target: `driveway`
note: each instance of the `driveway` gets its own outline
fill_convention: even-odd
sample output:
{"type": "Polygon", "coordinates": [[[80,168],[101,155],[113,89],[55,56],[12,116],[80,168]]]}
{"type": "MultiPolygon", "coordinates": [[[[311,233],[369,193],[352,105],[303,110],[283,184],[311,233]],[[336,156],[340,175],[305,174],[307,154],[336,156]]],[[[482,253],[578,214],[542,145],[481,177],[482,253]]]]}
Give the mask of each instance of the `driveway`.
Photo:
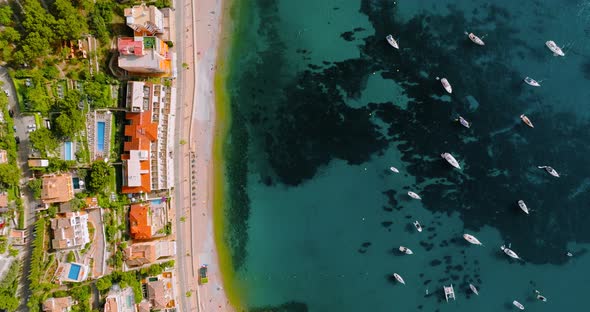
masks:
{"type": "Polygon", "coordinates": [[[91,246],[89,251],[84,255],[83,263],[88,264],[92,258],[94,262],[92,273],[92,277],[97,278],[102,276],[106,273],[104,271],[106,267],[105,256],[105,239],[101,208],[97,208],[99,209],[86,210],[89,216],[89,221],[93,226],[95,230],[94,237],[90,237],[91,242],[91,246]]]}

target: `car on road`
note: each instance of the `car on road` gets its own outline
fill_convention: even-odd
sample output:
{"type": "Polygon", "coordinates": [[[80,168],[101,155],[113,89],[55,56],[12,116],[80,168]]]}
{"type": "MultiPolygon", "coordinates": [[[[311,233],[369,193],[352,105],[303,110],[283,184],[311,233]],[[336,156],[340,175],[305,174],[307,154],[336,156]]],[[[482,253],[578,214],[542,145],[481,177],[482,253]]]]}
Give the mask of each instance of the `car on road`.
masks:
{"type": "Polygon", "coordinates": [[[27,129],[35,129],[36,127],[36,125],[34,124],[29,124],[28,126],[27,124],[27,129]]]}
{"type": "Polygon", "coordinates": [[[27,133],[30,133],[36,130],[35,128],[29,128],[27,131],[27,133]]]}
{"type": "Polygon", "coordinates": [[[6,95],[6,96],[10,96],[10,95],[8,91],[8,90],[5,89],[3,90],[6,95]]]}
{"type": "Polygon", "coordinates": [[[15,138],[15,140],[16,144],[20,144],[20,139],[17,135],[15,138]]]}
{"type": "Polygon", "coordinates": [[[201,285],[206,284],[208,283],[207,270],[208,270],[207,265],[202,265],[199,269],[199,279],[198,283],[201,285]]]}

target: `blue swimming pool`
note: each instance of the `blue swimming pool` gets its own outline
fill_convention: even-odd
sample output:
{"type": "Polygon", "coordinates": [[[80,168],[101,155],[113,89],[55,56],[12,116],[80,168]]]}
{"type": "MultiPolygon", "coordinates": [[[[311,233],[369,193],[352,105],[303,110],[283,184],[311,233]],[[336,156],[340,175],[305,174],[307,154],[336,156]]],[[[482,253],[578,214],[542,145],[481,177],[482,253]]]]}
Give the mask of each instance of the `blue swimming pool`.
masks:
{"type": "Polygon", "coordinates": [[[72,142],[64,142],[64,159],[67,160],[73,160],[72,153],[72,142]]]}
{"type": "Polygon", "coordinates": [[[70,267],[70,270],[68,274],[68,278],[72,280],[77,280],[79,276],[81,268],[81,266],[77,264],[73,264],[73,262],[70,267]]]}
{"type": "Polygon", "coordinates": [[[104,151],[105,136],[104,138],[105,131],[105,122],[97,122],[97,141],[96,146],[97,152],[101,153],[105,152],[104,151]]]}
{"type": "Polygon", "coordinates": [[[156,205],[158,205],[162,203],[162,200],[160,199],[155,199],[151,200],[152,203],[156,205]]]}

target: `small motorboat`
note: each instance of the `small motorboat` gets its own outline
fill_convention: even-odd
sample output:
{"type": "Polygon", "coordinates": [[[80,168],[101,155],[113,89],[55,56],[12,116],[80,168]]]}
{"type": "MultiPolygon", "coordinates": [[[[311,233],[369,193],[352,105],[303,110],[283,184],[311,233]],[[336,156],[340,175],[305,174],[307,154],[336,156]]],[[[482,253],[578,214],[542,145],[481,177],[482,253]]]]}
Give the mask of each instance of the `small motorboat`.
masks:
{"type": "Polygon", "coordinates": [[[391,169],[389,170],[395,173],[399,173],[399,170],[396,168],[392,166],[388,169],[391,169]]]}
{"type": "MultiPolygon", "coordinates": [[[[476,44],[482,46],[486,45],[485,44],[482,39],[475,35],[476,34],[470,33],[469,32],[468,36],[471,41],[476,44]]],[[[466,31],[465,34],[467,34],[466,31]]]]}
{"type": "Polygon", "coordinates": [[[520,114],[520,119],[527,125],[532,128],[534,128],[534,126],[530,120],[526,115],[522,114],[521,116],[520,114]]]}
{"type": "Polygon", "coordinates": [[[528,85],[536,87],[540,87],[541,86],[540,83],[533,79],[529,77],[526,77],[524,80],[528,85]]]}
{"type": "Polygon", "coordinates": [[[522,260],[514,251],[508,248],[503,245],[500,248],[505,254],[512,258],[522,260]]]}
{"type": "Polygon", "coordinates": [[[546,302],[547,300],[547,298],[545,296],[541,295],[539,291],[537,290],[535,290],[536,298],[541,301],[546,302]]]}
{"type": "Polygon", "coordinates": [[[449,299],[451,299],[456,300],[454,290],[452,283],[450,286],[443,286],[444,291],[446,300],[448,303],[449,299]]]}
{"type": "Polygon", "coordinates": [[[422,232],[423,229],[422,228],[421,224],[417,221],[413,222],[413,224],[414,226],[418,232],[422,232]]]}
{"type": "Polygon", "coordinates": [[[395,40],[391,34],[390,34],[386,36],[386,39],[389,44],[396,49],[399,49],[399,45],[397,41],[395,40]]]}
{"type": "Polygon", "coordinates": [[[421,197],[416,193],[411,191],[407,191],[409,192],[407,193],[410,197],[414,199],[421,200],[421,197]]]}
{"type": "Polygon", "coordinates": [[[405,285],[405,281],[404,280],[399,274],[395,273],[393,275],[396,280],[400,283],[405,285]]]}
{"type": "Polygon", "coordinates": [[[472,284],[469,284],[469,286],[471,290],[474,294],[479,295],[478,289],[472,284]]]}
{"type": "Polygon", "coordinates": [[[554,56],[565,56],[564,52],[562,50],[554,41],[550,40],[546,42],[546,46],[554,53],[554,56]]]}
{"type": "Polygon", "coordinates": [[[412,255],[413,254],[412,250],[409,249],[409,248],[402,246],[400,246],[399,249],[402,253],[404,253],[408,255],[412,255]]]}
{"type": "Polygon", "coordinates": [[[483,245],[475,236],[468,234],[463,234],[463,238],[467,241],[472,244],[483,246],[483,245]]]}
{"type": "Polygon", "coordinates": [[[572,253],[568,251],[566,254],[566,256],[571,257],[574,255],[572,253]]]}
{"type": "Polygon", "coordinates": [[[539,169],[544,169],[551,175],[555,177],[560,177],[560,176],[555,169],[550,166],[538,166],[539,169]]]}
{"type": "Polygon", "coordinates": [[[447,152],[441,154],[441,157],[447,161],[450,164],[454,167],[458,169],[462,169],[461,168],[457,160],[449,153],[445,153],[447,152]]]}
{"type": "Polygon", "coordinates": [[[513,305],[517,307],[518,309],[523,310],[525,309],[523,305],[519,302],[515,300],[513,301],[513,305]]]}
{"type": "Polygon", "coordinates": [[[470,128],[471,124],[470,122],[469,122],[461,116],[459,116],[457,120],[458,121],[459,121],[461,125],[467,128],[470,128]]]}
{"type": "Polygon", "coordinates": [[[519,208],[528,215],[529,214],[529,210],[527,206],[523,200],[519,200],[518,203],[519,208]]]}
{"type": "MultiPolygon", "coordinates": [[[[446,78],[442,78],[440,79],[441,83],[446,91],[447,92],[450,94],[452,94],[452,88],[450,84],[446,78]]],[[[438,77],[437,78],[438,80],[438,77]]]]}

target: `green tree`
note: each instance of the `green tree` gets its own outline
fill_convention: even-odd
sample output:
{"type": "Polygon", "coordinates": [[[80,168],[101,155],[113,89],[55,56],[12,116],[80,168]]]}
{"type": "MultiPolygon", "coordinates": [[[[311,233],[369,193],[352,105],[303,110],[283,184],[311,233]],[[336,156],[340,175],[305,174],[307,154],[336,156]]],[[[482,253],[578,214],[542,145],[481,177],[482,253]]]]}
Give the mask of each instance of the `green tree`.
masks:
{"type": "Polygon", "coordinates": [[[13,16],[13,12],[11,8],[8,4],[4,4],[0,6],[0,25],[9,26],[7,25],[12,25],[14,20],[13,16]]]}
{"type": "Polygon", "coordinates": [[[59,143],[53,135],[50,130],[42,127],[30,133],[29,138],[31,143],[33,147],[39,151],[44,158],[49,154],[53,154],[59,146],[59,143]]]}
{"type": "Polygon", "coordinates": [[[33,197],[36,199],[40,199],[41,195],[42,185],[42,180],[40,179],[33,179],[28,181],[27,185],[33,194],[33,197]]]}
{"type": "Polygon", "coordinates": [[[105,292],[111,288],[112,284],[112,278],[109,274],[109,276],[105,276],[97,280],[96,285],[97,289],[102,293],[105,292]]]}
{"type": "Polygon", "coordinates": [[[101,160],[93,162],[90,169],[88,188],[92,191],[101,193],[105,191],[109,185],[111,178],[113,174],[113,168],[107,163],[101,160]]]}
{"type": "Polygon", "coordinates": [[[55,0],[54,4],[55,14],[57,18],[55,28],[57,34],[61,39],[68,40],[77,39],[81,38],[82,34],[88,32],[88,27],[86,21],[72,4],[71,0],[55,0]]]}
{"type": "Polygon", "coordinates": [[[3,188],[7,188],[11,186],[19,185],[20,173],[18,169],[15,165],[7,163],[3,164],[0,164],[0,184],[3,188]]]}

